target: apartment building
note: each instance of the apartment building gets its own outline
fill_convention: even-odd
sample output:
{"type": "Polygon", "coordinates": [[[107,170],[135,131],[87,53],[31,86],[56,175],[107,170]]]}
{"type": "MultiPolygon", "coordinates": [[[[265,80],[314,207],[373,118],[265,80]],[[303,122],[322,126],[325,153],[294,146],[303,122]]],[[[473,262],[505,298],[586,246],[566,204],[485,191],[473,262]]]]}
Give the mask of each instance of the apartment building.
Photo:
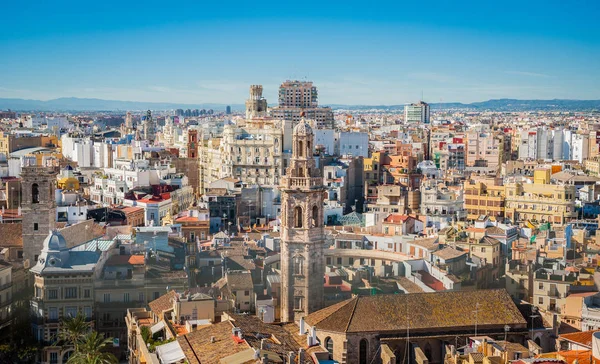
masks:
{"type": "Polygon", "coordinates": [[[509,182],[506,186],[506,217],[516,222],[526,221],[549,222],[556,225],[563,225],[567,222],[577,218],[577,213],[575,209],[576,189],[574,185],[564,185],[550,184],[550,169],[535,169],[533,181],[529,180],[525,182],[509,182]]]}
{"type": "Polygon", "coordinates": [[[480,216],[484,215],[492,217],[498,220],[502,220],[505,215],[505,188],[503,184],[502,178],[474,176],[464,182],[463,188],[464,192],[464,207],[467,213],[467,220],[475,220],[480,216]]]}
{"type": "Polygon", "coordinates": [[[314,126],[318,129],[334,129],[334,117],[332,109],[328,107],[318,107],[318,93],[317,88],[312,82],[287,80],[280,85],[278,99],[279,103],[277,107],[269,108],[269,116],[278,119],[292,122],[293,127],[304,117],[314,121],[314,126]]]}
{"type": "Polygon", "coordinates": [[[466,133],[466,150],[465,165],[468,167],[485,167],[492,171],[498,171],[502,163],[506,157],[504,154],[504,140],[503,136],[488,132],[483,132],[474,131],[466,133]]]}

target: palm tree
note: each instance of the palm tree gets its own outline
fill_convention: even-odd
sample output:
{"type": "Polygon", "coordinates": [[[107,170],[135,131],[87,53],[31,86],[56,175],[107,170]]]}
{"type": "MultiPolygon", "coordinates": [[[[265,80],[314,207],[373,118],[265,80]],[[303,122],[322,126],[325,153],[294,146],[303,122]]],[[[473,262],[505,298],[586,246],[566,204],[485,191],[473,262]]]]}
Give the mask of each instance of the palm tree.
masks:
{"type": "Polygon", "coordinates": [[[112,339],[105,339],[102,335],[95,331],[92,331],[79,340],[76,351],[70,357],[67,362],[69,364],[114,364],[118,363],[118,360],[112,353],[104,352],[107,346],[112,343],[112,339]]]}
{"type": "Polygon", "coordinates": [[[82,338],[86,336],[91,328],[90,323],[86,322],[86,318],[81,314],[78,313],[78,315],[74,317],[65,317],[62,319],[61,326],[58,336],[58,340],[63,342],[67,345],[72,345],[77,351],[77,347],[82,338]]]}

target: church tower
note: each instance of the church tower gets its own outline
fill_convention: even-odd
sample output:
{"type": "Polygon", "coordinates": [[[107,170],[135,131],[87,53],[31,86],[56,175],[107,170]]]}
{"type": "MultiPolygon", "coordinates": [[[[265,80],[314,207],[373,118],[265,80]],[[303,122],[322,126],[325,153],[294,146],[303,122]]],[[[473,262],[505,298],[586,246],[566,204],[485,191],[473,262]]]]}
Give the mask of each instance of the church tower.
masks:
{"type": "Polygon", "coordinates": [[[313,156],[313,149],[314,135],[311,127],[303,120],[293,129],[292,156],[286,175],[282,179],[282,183],[280,187],[282,199],[281,228],[281,274],[282,278],[281,291],[281,321],[286,322],[298,320],[308,314],[323,308],[324,262],[324,246],[325,240],[323,222],[323,209],[324,191],[323,182],[313,156]]]}
{"type": "Polygon", "coordinates": [[[34,266],[41,251],[43,243],[51,230],[55,229],[56,213],[55,193],[57,178],[57,170],[51,166],[38,166],[35,165],[22,167],[21,175],[22,193],[22,232],[24,261],[29,260],[30,267],[34,266]]]}

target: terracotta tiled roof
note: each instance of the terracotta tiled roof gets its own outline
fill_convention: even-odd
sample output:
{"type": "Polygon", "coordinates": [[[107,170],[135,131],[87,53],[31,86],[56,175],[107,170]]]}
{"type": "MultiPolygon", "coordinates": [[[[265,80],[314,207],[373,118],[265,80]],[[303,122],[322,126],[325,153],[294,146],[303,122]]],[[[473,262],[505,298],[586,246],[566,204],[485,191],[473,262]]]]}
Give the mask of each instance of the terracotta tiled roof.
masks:
{"type": "Polygon", "coordinates": [[[460,251],[451,247],[446,247],[433,253],[436,256],[445,260],[460,257],[467,254],[465,251],[460,251]]]}
{"type": "Polygon", "coordinates": [[[154,300],[149,303],[150,310],[154,313],[158,315],[162,314],[165,311],[173,308],[173,303],[176,297],[176,293],[173,289],[167,293],[154,300]]]}
{"type": "Polygon", "coordinates": [[[144,255],[115,255],[106,260],[105,266],[129,265],[144,265],[144,255]]]}
{"type": "Polygon", "coordinates": [[[417,245],[429,250],[435,249],[438,245],[438,238],[437,236],[435,237],[418,239],[412,240],[414,241],[410,241],[407,243],[417,245]]]}
{"type": "Polygon", "coordinates": [[[0,244],[0,247],[23,247],[22,232],[22,223],[4,223],[0,225],[0,237],[2,237],[0,244]]]}
{"type": "Polygon", "coordinates": [[[430,332],[436,329],[447,331],[455,329],[459,330],[476,325],[473,311],[478,302],[478,326],[482,328],[500,328],[507,324],[514,327],[526,327],[526,322],[508,294],[505,290],[480,290],[478,291],[460,291],[395,295],[359,296],[311,314],[306,317],[306,323],[321,330],[339,332],[394,332],[400,334],[405,333],[409,322],[411,331],[422,332],[430,332]]]}
{"type": "Polygon", "coordinates": [[[589,348],[591,349],[593,333],[600,331],[600,330],[589,331],[572,333],[567,334],[559,335],[559,340],[567,340],[589,348]]]}
{"type": "Polygon", "coordinates": [[[385,218],[384,222],[389,223],[397,224],[402,223],[406,221],[410,218],[408,215],[396,214],[390,214],[389,216],[385,218]]]}
{"type": "Polygon", "coordinates": [[[502,235],[506,234],[505,230],[504,230],[496,226],[486,227],[485,231],[487,234],[502,235]]]}
{"type": "Polygon", "coordinates": [[[229,272],[226,276],[227,284],[231,291],[242,290],[248,290],[252,291],[254,286],[253,287],[252,277],[249,272],[229,272]]]}
{"type": "Polygon", "coordinates": [[[238,343],[233,340],[232,334],[233,324],[229,321],[224,321],[197,330],[185,335],[178,337],[177,340],[186,356],[186,358],[190,364],[218,364],[221,358],[229,356],[248,349],[249,345],[245,341],[238,343]],[[214,338],[214,342],[211,342],[211,338],[214,338]]]}

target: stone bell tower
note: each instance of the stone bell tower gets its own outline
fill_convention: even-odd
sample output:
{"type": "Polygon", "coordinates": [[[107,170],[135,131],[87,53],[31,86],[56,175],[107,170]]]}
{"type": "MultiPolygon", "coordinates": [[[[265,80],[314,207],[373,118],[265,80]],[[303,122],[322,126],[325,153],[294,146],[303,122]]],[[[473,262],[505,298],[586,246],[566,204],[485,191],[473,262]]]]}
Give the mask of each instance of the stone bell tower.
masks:
{"type": "Polygon", "coordinates": [[[302,317],[323,307],[324,265],[324,246],[325,240],[323,222],[323,209],[324,191],[323,182],[313,156],[313,149],[314,135],[311,127],[303,119],[293,130],[293,136],[292,157],[286,175],[282,179],[282,183],[280,187],[282,198],[281,227],[281,273],[282,277],[281,292],[281,321],[286,322],[298,320],[302,317]]]}
{"type": "Polygon", "coordinates": [[[55,229],[56,223],[56,205],[55,201],[56,179],[58,173],[56,168],[52,166],[42,166],[33,165],[22,167],[21,175],[22,193],[22,217],[23,258],[26,263],[28,259],[31,267],[35,265],[38,257],[42,249],[44,241],[51,230],[55,229]]]}

